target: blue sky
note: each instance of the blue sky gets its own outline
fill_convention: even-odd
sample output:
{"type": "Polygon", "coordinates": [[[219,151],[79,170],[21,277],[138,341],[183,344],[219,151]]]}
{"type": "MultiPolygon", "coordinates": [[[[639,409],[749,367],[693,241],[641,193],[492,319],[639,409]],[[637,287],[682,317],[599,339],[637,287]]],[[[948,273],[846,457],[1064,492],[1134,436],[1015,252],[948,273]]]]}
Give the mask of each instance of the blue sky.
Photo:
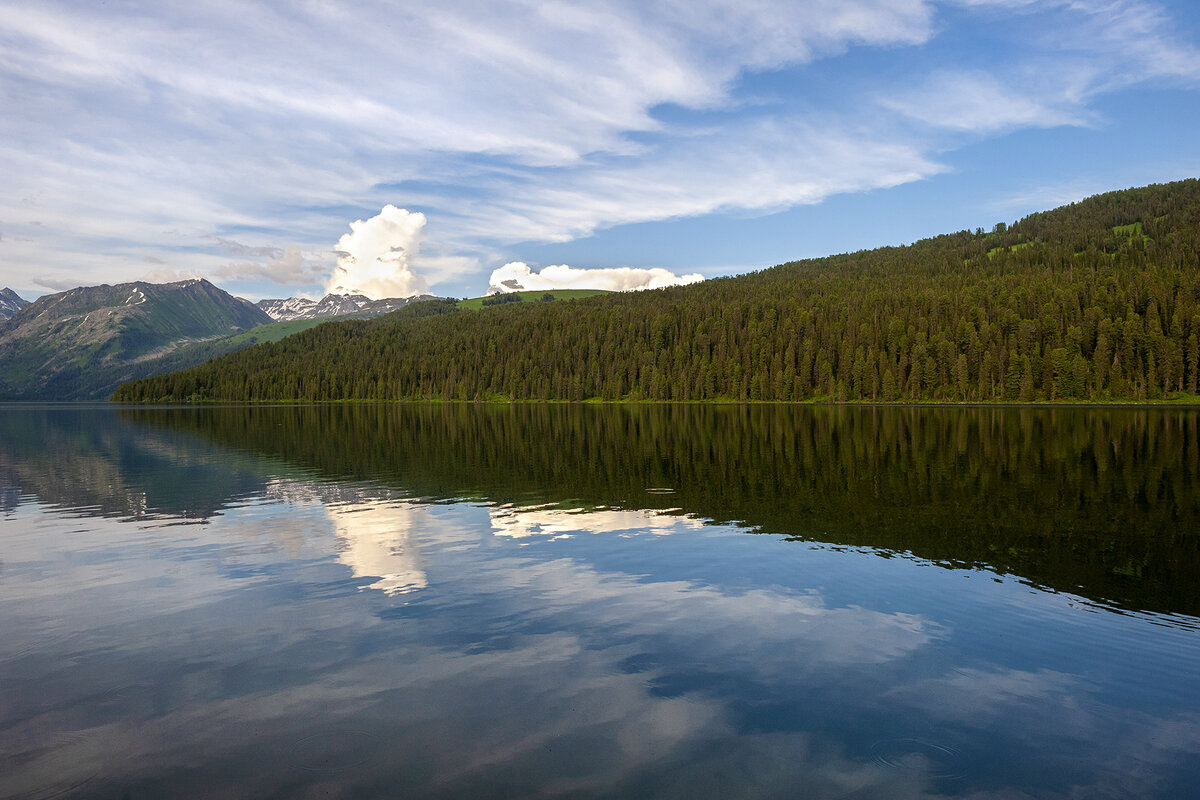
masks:
{"type": "Polygon", "coordinates": [[[80,285],[203,277],[249,299],[320,293],[337,286],[382,293],[482,294],[501,266],[531,287],[562,279],[626,287],[671,273],[691,280],[759,269],[788,260],[904,242],[964,228],[986,227],[1109,189],[1200,176],[1200,7],[1189,0],[667,0],[663,2],[309,2],[277,3],[0,2],[0,282],[28,298],[80,285]]]}

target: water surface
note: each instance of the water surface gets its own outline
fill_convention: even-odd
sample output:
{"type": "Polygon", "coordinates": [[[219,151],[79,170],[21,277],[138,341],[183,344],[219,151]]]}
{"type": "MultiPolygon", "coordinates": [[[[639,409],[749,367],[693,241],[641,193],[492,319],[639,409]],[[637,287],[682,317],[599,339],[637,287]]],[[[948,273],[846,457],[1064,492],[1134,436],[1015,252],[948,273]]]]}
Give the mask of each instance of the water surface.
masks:
{"type": "Polygon", "coordinates": [[[0,422],[0,797],[747,797],[966,798],[1185,797],[1200,781],[1200,512],[1196,410],[949,409],[741,407],[399,406],[165,409],[4,408],[0,422]]]}

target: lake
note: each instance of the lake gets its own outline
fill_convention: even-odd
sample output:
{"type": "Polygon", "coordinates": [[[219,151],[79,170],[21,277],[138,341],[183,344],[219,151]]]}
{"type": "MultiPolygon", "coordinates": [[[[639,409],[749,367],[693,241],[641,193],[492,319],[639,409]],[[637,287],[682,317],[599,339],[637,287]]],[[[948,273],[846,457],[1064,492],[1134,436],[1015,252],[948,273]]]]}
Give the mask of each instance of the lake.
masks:
{"type": "Polygon", "coordinates": [[[1196,409],[794,407],[788,406],[345,405],[212,408],[4,407],[0,428],[0,798],[593,798],[1175,798],[1192,796],[1200,782],[1200,416],[1196,409]]]}

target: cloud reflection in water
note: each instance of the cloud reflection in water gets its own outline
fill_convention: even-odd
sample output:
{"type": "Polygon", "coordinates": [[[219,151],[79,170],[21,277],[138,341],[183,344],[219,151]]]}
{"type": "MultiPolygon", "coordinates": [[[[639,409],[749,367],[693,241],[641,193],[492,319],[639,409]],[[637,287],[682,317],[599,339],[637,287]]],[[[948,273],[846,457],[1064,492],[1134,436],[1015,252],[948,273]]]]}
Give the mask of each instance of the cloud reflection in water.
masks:
{"type": "MultiPolygon", "coordinates": [[[[984,662],[962,642],[982,611],[1014,613],[1010,599],[1020,590],[1032,640],[1050,642],[1080,615],[1063,598],[989,580],[961,588],[966,572],[788,543],[661,512],[420,504],[373,486],[272,479],[259,496],[225,508],[202,524],[126,522],[21,504],[6,519],[0,622],[19,632],[1,652],[0,799],[45,791],[139,796],[633,796],[688,797],[789,796],[860,798],[1098,796],[1132,788],[1132,775],[1163,797],[1195,770],[1199,727],[1191,715],[1126,710],[1067,653],[1049,657],[1015,640],[1006,666],[984,662]],[[1107,746],[1114,770],[1087,760],[1098,736],[1113,724],[1127,736],[1107,746]],[[929,753],[955,754],[954,771],[927,763],[929,753]],[[1039,763],[1005,763],[1039,748],[1039,763]],[[893,586],[883,601],[861,587],[893,586]]],[[[1141,620],[1107,615],[1109,630],[1142,630],[1141,620]]],[[[1182,642],[1188,631],[1162,632],[1182,642]]]]}

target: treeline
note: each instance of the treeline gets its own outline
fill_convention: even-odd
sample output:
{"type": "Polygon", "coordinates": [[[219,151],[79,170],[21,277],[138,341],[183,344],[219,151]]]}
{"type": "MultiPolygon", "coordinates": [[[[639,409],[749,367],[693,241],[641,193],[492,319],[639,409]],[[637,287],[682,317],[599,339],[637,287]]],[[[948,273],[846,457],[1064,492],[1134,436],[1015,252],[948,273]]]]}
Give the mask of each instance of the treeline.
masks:
{"type": "Polygon", "coordinates": [[[683,287],[550,303],[520,303],[460,312],[450,302],[428,301],[368,322],[329,323],[278,342],[238,352],[192,369],[126,384],[113,397],[132,402],[377,399],[717,400],[948,401],[988,402],[1154,400],[1195,393],[1200,376],[1200,181],[1191,180],[1105,194],[992,229],[945,235],[913,244],[790,263],[756,273],[683,287]]]}

